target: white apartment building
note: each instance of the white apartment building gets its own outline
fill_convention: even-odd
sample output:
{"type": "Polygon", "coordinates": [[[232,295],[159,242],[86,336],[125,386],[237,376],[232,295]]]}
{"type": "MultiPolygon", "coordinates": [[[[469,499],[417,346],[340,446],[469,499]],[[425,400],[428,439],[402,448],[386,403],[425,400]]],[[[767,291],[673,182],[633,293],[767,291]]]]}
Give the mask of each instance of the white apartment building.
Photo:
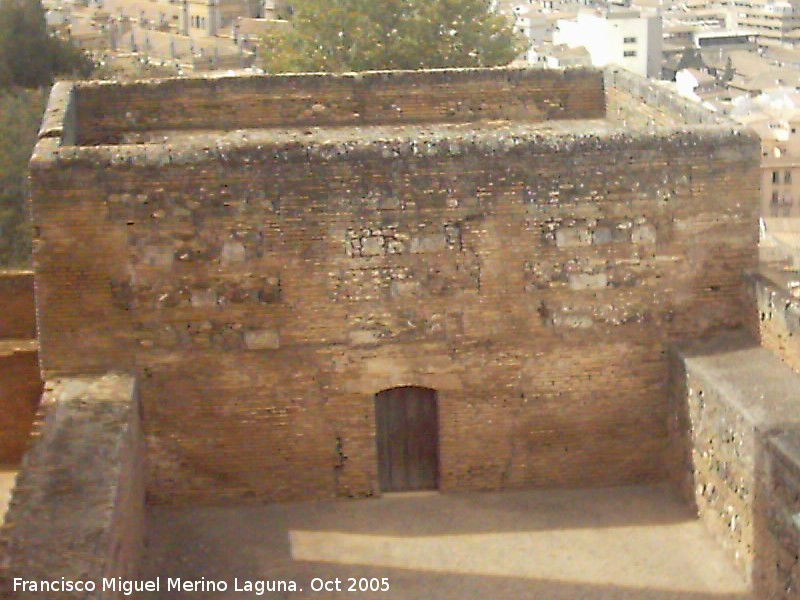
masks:
{"type": "Polygon", "coordinates": [[[749,31],[757,36],[760,45],[779,45],[789,47],[797,46],[800,41],[800,2],[796,0],[789,1],[781,0],[734,0],[730,3],[733,26],[749,31]]]}
{"type": "Polygon", "coordinates": [[[601,11],[580,11],[575,20],[558,20],[552,41],[556,44],[565,44],[572,48],[583,46],[589,51],[593,65],[599,67],[614,64],[646,77],[660,78],[662,53],[662,23],[660,14],[634,10],[605,10],[601,11]]]}

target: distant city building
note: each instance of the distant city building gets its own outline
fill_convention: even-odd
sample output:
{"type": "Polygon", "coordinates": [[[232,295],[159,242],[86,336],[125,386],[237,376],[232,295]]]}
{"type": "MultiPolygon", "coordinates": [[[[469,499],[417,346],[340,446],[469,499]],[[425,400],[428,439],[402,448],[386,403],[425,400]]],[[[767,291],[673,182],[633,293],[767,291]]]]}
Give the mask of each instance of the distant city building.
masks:
{"type": "Polygon", "coordinates": [[[787,217],[800,218],[800,132],[800,95],[795,88],[779,89],[772,90],[754,99],[745,97],[735,102],[730,116],[744,124],[748,125],[758,133],[762,143],[761,212],[762,216],[770,218],[787,217]]]}
{"type": "Polygon", "coordinates": [[[528,53],[528,62],[531,66],[539,68],[560,68],[582,66],[586,67],[591,66],[591,59],[589,54],[585,47],[581,47],[571,48],[565,45],[544,44],[539,46],[535,46],[530,49],[528,53]]]}
{"type": "Polygon", "coordinates": [[[704,71],[686,68],[677,72],[676,77],[676,82],[679,93],[684,96],[699,99],[700,93],[711,91],[716,85],[716,78],[704,71]]]}
{"type": "Polygon", "coordinates": [[[521,4],[513,7],[514,24],[514,28],[516,32],[527,41],[527,47],[543,44],[547,36],[548,24],[547,17],[539,11],[537,7],[530,5],[521,4]]]}
{"type": "Polygon", "coordinates": [[[572,48],[583,46],[588,50],[593,65],[599,67],[614,64],[645,77],[660,78],[662,57],[662,23],[660,14],[636,10],[610,10],[580,11],[575,20],[559,20],[553,33],[553,43],[564,44],[572,48]]]}
{"type": "Polygon", "coordinates": [[[93,53],[115,74],[126,73],[135,75],[136,71],[146,68],[148,74],[165,75],[201,70],[236,69],[252,66],[260,39],[275,28],[286,26],[287,22],[276,18],[281,15],[291,13],[291,8],[281,0],[47,0],[47,22],[52,32],[69,38],[78,46],[93,53]]]}
{"type": "Polygon", "coordinates": [[[800,40],[800,4],[794,2],[767,0],[734,0],[731,5],[731,27],[749,30],[758,36],[759,44],[766,45],[796,46],[800,40]]]}

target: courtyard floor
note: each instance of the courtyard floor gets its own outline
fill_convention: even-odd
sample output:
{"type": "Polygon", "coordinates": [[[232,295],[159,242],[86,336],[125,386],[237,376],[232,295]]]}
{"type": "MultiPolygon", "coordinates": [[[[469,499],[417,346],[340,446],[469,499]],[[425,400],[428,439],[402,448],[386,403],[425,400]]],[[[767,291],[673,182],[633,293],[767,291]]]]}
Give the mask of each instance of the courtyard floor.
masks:
{"type": "Polygon", "coordinates": [[[751,597],[741,576],[687,508],[664,486],[572,490],[455,494],[412,494],[353,501],[181,509],[156,508],[151,511],[145,578],[161,578],[161,592],[147,598],[257,598],[256,592],[235,591],[253,580],[296,582],[297,592],[266,592],[262,596],[274,598],[318,597],[399,600],[425,599],[494,600],[627,599],[658,600],[743,599],[751,597]],[[229,590],[218,594],[166,591],[167,577],[226,581],[229,590]],[[348,592],[349,578],[374,579],[373,586],[387,577],[389,592],[348,592]],[[341,591],[312,591],[312,580],[317,578],[333,588],[338,577],[341,591]]]}

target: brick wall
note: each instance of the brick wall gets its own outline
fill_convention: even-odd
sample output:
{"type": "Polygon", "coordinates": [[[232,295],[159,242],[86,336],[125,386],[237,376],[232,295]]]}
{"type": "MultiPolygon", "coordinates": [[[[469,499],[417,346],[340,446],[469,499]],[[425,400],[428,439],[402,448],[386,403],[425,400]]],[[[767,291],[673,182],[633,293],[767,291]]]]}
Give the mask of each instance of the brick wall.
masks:
{"type": "Polygon", "coordinates": [[[709,529],[751,580],[756,598],[800,598],[800,572],[797,560],[798,523],[792,517],[800,512],[800,416],[797,410],[797,390],[800,386],[800,377],[744,332],[700,343],[682,345],[674,354],[671,371],[672,405],[670,421],[674,454],[672,479],[690,500],[709,529]]]}
{"type": "Polygon", "coordinates": [[[155,82],[132,88],[123,84],[108,82],[80,84],[77,93],[78,142],[85,145],[120,142],[128,136],[162,130],[230,130],[250,128],[297,127],[385,124],[464,122],[510,118],[534,121],[561,118],[598,118],[604,115],[602,72],[582,69],[555,71],[499,68],[428,71],[404,71],[331,75],[296,75],[212,78],[155,82]]]}
{"type": "Polygon", "coordinates": [[[611,121],[552,121],[542,124],[521,119],[477,126],[423,125],[232,133],[225,136],[175,134],[168,143],[118,147],[61,147],[55,157],[41,144],[33,163],[34,213],[38,233],[36,260],[43,366],[49,376],[124,368],[140,375],[153,500],[289,499],[378,493],[373,406],[374,393],[394,386],[419,385],[438,390],[442,490],[632,483],[664,478],[667,441],[666,344],[741,325],[749,306],[741,291],[740,272],[755,260],[759,140],[728,128],[667,131],[658,135],[619,131],[611,121]]]}
{"type": "Polygon", "coordinates": [[[26,448],[42,388],[35,344],[11,344],[0,341],[0,464],[17,464],[26,448]]]}
{"type": "Polygon", "coordinates": [[[33,289],[34,277],[32,271],[0,271],[0,464],[14,464],[19,461],[26,447],[30,430],[42,390],[38,364],[33,289]]]}
{"type": "Polygon", "coordinates": [[[35,443],[23,462],[0,539],[5,556],[0,574],[0,596],[12,599],[102,599],[123,598],[122,593],[102,592],[102,578],[122,577],[127,579],[136,578],[144,537],[144,449],[140,430],[137,394],[133,380],[128,376],[107,375],[99,377],[70,378],[48,383],[40,411],[35,443]],[[15,577],[30,581],[54,580],[93,581],[97,592],[14,592],[13,581],[15,577]]]}
{"type": "Polygon", "coordinates": [[[34,275],[32,271],[0,270],[0,339],[36,339],[36,329],[34,303],[34,275]]]}

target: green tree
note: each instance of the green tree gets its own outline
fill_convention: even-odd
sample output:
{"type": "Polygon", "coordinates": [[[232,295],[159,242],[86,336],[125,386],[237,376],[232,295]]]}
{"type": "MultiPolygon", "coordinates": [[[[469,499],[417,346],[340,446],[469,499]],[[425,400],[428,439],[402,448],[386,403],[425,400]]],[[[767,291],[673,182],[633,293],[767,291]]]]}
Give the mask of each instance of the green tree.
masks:
{"type": "Polygon", "coordinates": [[[91,72],[92,62],[86,55],[70,43],[51,36],[47,32],[44,11],[40,0],[0,0],[0,89],[16,86],[27,88],[35,88],[52,84],[55,75],[64,74],[76,77],[85,77],[91,72]]]}
{"type": "Polygon", "coordinates": [[[521,44],[507,18],[491,11],[487,0],[304,0],[296,5],[290,27],[266,37],[261,49],[261,67],[270,72],[286,72],[319,71],[334,72],[393,69],[495,66],[510,63],[521,51],[521,44]]]}
{"type": "Polygon", "coordinates": [[[29,223],[25,201],[28,192],[27,165],[34,146],[46,99],[46,91],[17,89],[0,94],[0,265],[11,266],[20,266],[28,264],[30,260],[30,238],[29,223]]]}
{"type": "Polygon", "coordinates": [[[70,43],[49,35],[46,27],[45,16],[40,0],[0,0],[0,266],[28,264],[30,259],[30,232],[26,207],[28,162],[35,143],[49,86],[58,74],[76,78],[88,76],[93,66],[90,58],[70,43]]]}

